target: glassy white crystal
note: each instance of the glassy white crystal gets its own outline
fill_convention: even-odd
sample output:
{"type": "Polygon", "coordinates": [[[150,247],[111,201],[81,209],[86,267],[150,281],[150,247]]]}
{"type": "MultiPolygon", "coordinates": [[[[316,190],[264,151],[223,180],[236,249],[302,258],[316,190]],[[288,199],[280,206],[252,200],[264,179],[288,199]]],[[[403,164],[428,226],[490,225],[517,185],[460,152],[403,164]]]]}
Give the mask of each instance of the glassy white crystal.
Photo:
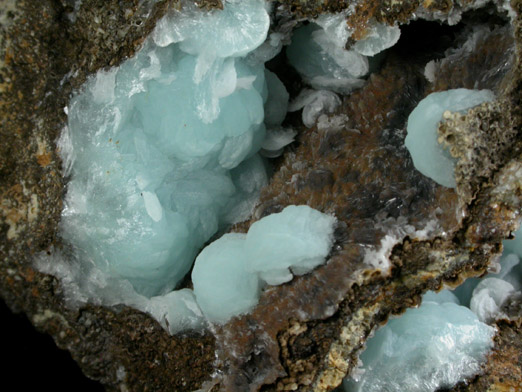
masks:
{"type": "Polygon", "coordinates": [[[314,126],[317,119],[322,113],[332,113],[341,103],[341,101],[337,94],[331,91],[323,90],[318,91],[309,89],[303,89],[297,97],[292,101],[288,107],[288,111],[291,112],[303,109],[302,116],[304,125],[310,128],[314,126]]]}
{"type": "Polygon", "coordinates": [[[314,23],[321,27],[330,42],[335,42],[335,45],[339,47],[344,47],[348,39],[351,35],[351,33],[346,22],[349,10],[344,12],[334,13],[336,14],[323,13],[317,17],[314,21],[314,23]]]}
{"type": "MultiPolygon", "coordinates": [[[[337,92],[347,93],[354,89],[363,85],[362,77],[368,73],[369,67],[366,57],[352,50],[348,50],[344,47],[346,43],[345,34],[333,34],[323,29],[313,22],[295,30],[292,37],[292,43],[287,48],[287,56],[290,63],[312,87],[319,90],[326,89],[337,92]]],[[[346,28],[346,23],[340,25],[342,30],[346,28]]]]}
{"type": "Polygon", "coordinates": [[[482,322],[490,322],[502,316],[501,307],[505,300],[515,292],[514,286],[504,280],[496,278],[487,278],[480,281],[480,282],[473,291],[470,303],[470,308],[478,317],[482,322]]]}
{"type": "Polygon", "coordinates": [[[261,153],[264,157],[273,158],[279,156],[283,151],[284,147],[293,142],[297,132],[291,129],[287,128],[278,127],[273,129],[268,130],[265,140],[263,141],[261,153]]]}
{"type": "Polygon", "coordinates": [[[346,114],[342,114],[331,116],[326,115],[328,114],[321,114],[317,119],[317,126],[319,130],[335,130],[335,131],[343,129],[348,124],[349,118],[346,114]]]}

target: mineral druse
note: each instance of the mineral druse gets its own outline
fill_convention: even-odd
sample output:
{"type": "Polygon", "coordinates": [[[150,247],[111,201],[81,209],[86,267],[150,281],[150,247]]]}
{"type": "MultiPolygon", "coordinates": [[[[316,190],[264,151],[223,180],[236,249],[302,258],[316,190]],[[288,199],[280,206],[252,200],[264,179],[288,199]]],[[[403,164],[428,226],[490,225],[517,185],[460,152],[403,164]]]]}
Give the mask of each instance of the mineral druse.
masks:
{"type": "Polygon", "coordinates": [[[522,264],[520,260],[522,257],[522,230],[519,230],[514,233],[516,239],[504,241],[504,251],[497,265],[492,265],[493,271],[482,278],[473,278],[469,279],[456,289],[454,291],[458,298],[461,304],[469,307],[479,318],[482,321],[490,323],[495,320],[506,316],[502,309],[507,299],[516,293],[522,291],[522,264]]]}
{"type": "Polygon", "coordinates": [[[482,279],[474,278],[468,280],[454,291],[444,290],[438,293],[428,292],[424,295],[422,305],[416,309],[410,309],[400,318],[392,320],[367,341],[367,347],[360,357],[361,363],[352,376],[347,378],[344,383],[344,390],[348,392],[359,391],[434,391],[440,388],[453,386],[460,380],[478,373],[488,351],[493,343],[492,339],[495,329],[487,325],[498,319],[508,317],[501,308],[509,297],[522,294],[522,269],[519,261],[522,256],[522,229],[515,233],[515,239],[504,241],[504,252],[497,268],[499,272],[489,274],[482,279]]]}
{"type": "Polygon", "coordinates": [[[277,285],[290,281],[294,274],[300,275],[309,272],[314,268],[323,263],[330,250],[332,243],[335,218],[305,206],[289,206],[280,213],[270,215],[254,223],[246,234],[232,233],[225,235],[205,248],[197,257],[192,274],[195,295],[198,303],[209,321],[225,322],[232,316],[249,311],[258,301],[260,289],[263,284],[277,285]]]}
{"type": "MultiPolygon", "coordinates": [[[[62,137],[62,153],[71,173],[62,223],[62,235],[74,248],[78,262],[90,273],[76,274],[79,280],[103,280],[102,286],[114,285],[113,290],[96,290],[91,282],[78,283],[84,296],[102,297],[102,303],[126,303],[149,313],[172,332],[203,326],[203,314],[212,322],[225,322],[232,316],[248,311],[256,304],[263,284],[276,285],[292,280],[292,273],[303,274],[323,263],[332,243],[334,218],[305,206],[289,207],[279,214],[266,217],[252,226],[248,234],[227,234],[200,252],[192,274],[195,296],[190,289],[170,292],[188,272],[197,253],[210,238],[225,227],[249,217],[261,187],[267,184],[266,164],[258,153],[262,149],[264,156],[277,156],[293,138],[296,132],[280,127],[287,114],[289,95],[281,81],[250,54],[266,40],[269,22],[267,7],[259,0],[228,3],[223,12],[216,11],[203,14],[189,5],[180,13],[162,20],[141,51],[118,68],[98,72],[72,100],[67,110],[69,121],[62,137]]],[[[52,266],[47,271],[62,275],[52,266]]]]}
{"type": "Polygon", "coordinates": [[[347,51],[346,44],[352,33],[348,28],[345,22],[346,14],[342,12],[334,15],[325,14],[320,16],[311,23],[300,27],[293,32],[291,44],[287,47],[287,55],[290,63],[312,87],[319,90],[324,89],[341,93],[347,93],[356,88],[362,86],[364,82],[363,78],[370,70],[371,57],[394,45],[400,37],[400,30],[398,26],[391,26],[375,23],[369,28],[366,36],[347,51]]]}
{"type": "MultiPolygon", "coordinates": [[[[267,180],[264,164],[257,154],[265,138],[264,107],[268,94],[263,63],[247,64],[244,57],[264,42],[269,26],[268,14],[262,1],[249,1],[228,4],[223,12],[201,13],[187,5],[185,11],[159,23],[152,37],[138,54],[118,68],[102,71],[92,78],[72,100],[68,108],[69,121],[62,154],[70,166],[71,179],[69,183],[62,223],[62,235],[103,272],[129,280],[139,293],[149,296],[168,292],[186,275],[199,248],[223,226],[247,218],[260,188],[267,180]]],[[[271,126],[278,126],[284,118],[270,104],[268,108],[271,126]]],[[[270,87],[275,86],[283,104],[277,105],[284,109],[284,97],[274,75],[269,75],[270,87]]],[[[282,143],[272,146],[265,143],[264,147],[281,149],[282,143]]]]}
{"type": "Polygon", "coordinates": [[[372,392],[385,391],[428,392],[443,387],[450,387],[465,377],[472,376],[478,372],[487,352],[493,345],[492,338],[495,332],[493,328],[481,322],[474,313],[467,308],[454,303],[454,299],[443,298],[434,300],[426,299],[418,309],[408,309],[404,315],[388,322],[386,326],[376,332],[375,336],[368,340],[366,349],[361,356],[362,366],[357,372],[357,380],[349,379],[345,380],[344,388],[346,392],[359,391],[372,392]]]}
{"type": "Polygon", "coordinates": [[[354,88],[362,86],[363,82],[361,78],[367,74],[369,70],[368,61],[366,57],[353,50],[348,51],[344,49],[343,40],[335,40],[323,29],[314,23],[310,23],[297,29],[292,36],[292,43],[287,49],[287,54],[290,64],[295,67],[304,78],[315,88],[333,90],[339,92],[348,92],[354,88]]]}
{"type": "MultiPolygon", "coordinates": [[[[231,0],[146,0],[138,2],[96,1],[10,2],[23,5],[32,18],[16,16],[7,36],[0,30],[1,93],[10,97],[0,109],[8,128],[9,153],[0,154],[2,180],[7,174],[9,188],[2,192],[1,211],[6,217],[7,248],[1,244],[0,293],[14,309],[23,309],[37,327],[52,334],[59,345],[69,349],[89,376],[120,390],[330,391],[350,373],[359,381],[351,389],[433,390],[473,376],[489,366],[502,343],[515,342],[521,328],[509,320],[520,297],[520,250],[509,243],[495,271],[502,241],[516,229],[520,211],[520,141],[514,138],[520,128],[520,91],[520,18],[503,0],[463,2],[418,2],[355,2],[231,0]],[[405,143],[407,118],[420,100],[417,128],[428,125],[431,144],[419,154],[431,167],[445,152],[437,140],[437,131],[459,163],[440,169],[442,184],[455,187],[439,186],[415,169],[405,143]],[[454,292],[427,293],[423,304],[383,327],[361,355],[364,344],[380,323],[417,304],[422,293],[484,273],[489,266],[491,273],[481,280],[469,280],[454,292]],[[66,176],[63,180],[53,142],[66,120],[67,126],[59,143],[66,176]],[[490,356],[492,327],[497,325],[494,348],[490,356]],[[67,190],[59,225],[64,182],[67,190]],[[352,372],[360,355],[360,369],[352,372]],[[499,336],[508,329],[516,335],[499,336]]],[[[519,384],[522,374],[513,368],[512,379],[519,384]]],[[[0,11],[0,23],[11,16],[0,11]]]]}
{"type": "Polygon", "coordinates": [[[438,125],[446,111],[461,112],[485,102],[495,100],[493,91],[485,90],[454,89],[447,91],[432,93],[421,101],[409,116],[405,144],[410,152],[416,169],[443,186],[456,187],[454,172],[455,162],[448,151],[438,143],[438,125]]]}

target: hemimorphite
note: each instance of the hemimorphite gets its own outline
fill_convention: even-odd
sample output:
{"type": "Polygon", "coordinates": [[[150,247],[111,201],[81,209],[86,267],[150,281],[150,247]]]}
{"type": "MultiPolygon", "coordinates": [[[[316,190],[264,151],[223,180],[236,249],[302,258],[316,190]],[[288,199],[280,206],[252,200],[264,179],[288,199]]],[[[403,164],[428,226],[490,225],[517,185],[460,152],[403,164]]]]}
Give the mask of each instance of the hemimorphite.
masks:
{"type": "Polygon", "coordinates": [[[356,380],[347,377],[344,383],[344,390],[348,392],[362,391],[367,392],[385,391],[390,392],[425,392],[434,391],[442,387],[449,387],[461,380],[478,372],[487,352],[493,345],[494,328],[479,321],[476,315],[467,308],[441,299],[440,303],[429,301],[424,302],[419,308],[407,310],[403,316],[388,322],[388,324],[376,332],[375,336],[368,340],[366,349],[361,355],[363,374],[356,380]]]}
{"type": "Polygon", "coordinates": [[[264,156],[268,158],[274,158],[280,156],[284,149],[284,147],[293,142],[297,132],[290,128],[280,127],[268,130],[265,140],[263,141],[261,153],[264,156]]]}
{"type": "MultiPolygon", "coordinates": [[[[515,233],[515,239],[503,241],[504,250],[499,262],[496,266],[497,271],[494,273],[489,273],[486,278],[492,278],[501,279],[506,282],[507,282],[517,291],[522,289],[522,263],[519,261],[522,256],[522,229],[520,229],[515,233]]],[[[461,285],[454,290],[454,292],[464,306],[470,306],[471,300],[475,289],[482,280],[479,278],[469,278],[461,285]]],[[[479,306],[477,302],[474,306],[479,306]]]]}
{"type": "Polygon", "coordinates": [[[478,317],[482,322],[490,322],[503,315],[502,314],[501,307],[505,300],[515,292],[514,286],[504,280],[496,278],[487,278],[480,281],[473,291],[472,297],[470,303],[470,308],[478,317]]]}
{"type": "Polygon", "coordinates": [[[319,116],[324,113],[332,113],[341,104],[341,100],[336,93],[326,90],[319,90],[303,89],[300,93],[290,104],[287,111],[291,112],[303,109],[302,116],[303,124],[309,128],[314,126],[319,116]]]}
{"type": "Polygon", "coordinates": [[[284,85],[274,73],[268,70],[265,70],[265,77],[268,89],[268,98],[265,105],[265,123],[268,128],[280,125],[285,118],[288,110],[289,94],[284,85]]]}
{"type": "Polygon", "coordinates": [[[438,143],[438,125],[445,111],[462,112],[485,102],[495,100],[494,92],[486,90],[452,89],[447,91],[432,93],[419,102],[408,118],[407,133],[405,144],[409,151],[416,169],[426,176],[446,187],[456,187],[454,173],[455,161],[447,150],[438,143]]]}
{"type": "Polygon", "coordinates": [[[385,24],[375,23],[369,30],[365,38],[356,42],[353,46],[354,51],[366,56],[373,56],[391,47],[397,43],[400,37],[401,32],[398,25],[390,26],[385,24]]]}
{"type": "Polygon", "coordinates": [[[302,274],[308,272],[322,263],[329,252],[332,243],[335,218],[306,206],[288,206],[280,213],[270,215],[254,223],[250,228],[245,241],[246,251],[249,256],[248,271],[259,273],[262,279],[271,285],[273,279],[281,283],[286,281],[289,267],[295,274],[302,274]],[[264,277],[270,275],[270,279],[264,277]]]}
{"type": "Polygon", "coordinates": [[[192,274],[195,296],[205,315],[211,321],[221,323],[236,315],[248,312],[257,302],[262,284],[278,285],[291,280],[293,276],[290,270],[295,274],[303,274],[323,263],[330,250],[333,240],[335,218],[306,206],[288,206],[280,213],[273,214],[263,218],[253,224],[247,234],[227,234],[206,247],[197,257],[192,274]]]}
{"type": "Polygon", "coordinates": [[[312,22],[295,30],[292,36],[291,44],[287,49],[287,56],[290,63],[301,75],[306,82],[315,89],[324,89],[342,93],[348,93],[352,90],[362,86],[364,82],[362,78],[370,71],[369,58],[396,44],[400,36],[400,28],[396,26],[390,26],[373,22],[365,38],[357,42],[349,49],[345,47],[348,39],[352,33],[346,25],[346,13],[323,14],[312,22]]]}
{"type": "MultiPolygon", "coordinates": [[[[492,278],[501,279],[511,284],[514,289],[518,290],[522,289],[522,271],[518,256],[506,250],[505,250],[498,265],[501,270],[497,273],[491,273],[487,275],[487,278],[492,278]]],[[[473,293],[475,289],[483,279],[479,278],[468,278],[465,282],[453,291],[458,298],[462,305],[470,306],[473,293]]]]}
{"type": "MultiPolygon", "coordinates": [[[[224,10],[203,13],[187,2],[182,12],[161,20],[152,36],[137,55],[117,68],[97,73],[73,98],[68,109],[68,126],[63,138],[64,161],[69,162],[71,175],[62,221],[62,235],[81,252],[84,261],[113,276],[129,280],[139,293],[150,296],[166,293],[174,287],[188,271],[199,248],[224,225],[246,218],[251,211],[259,190],[267,181],[266,170],[257,153],[265,138],[264,116],[270,87],[275,88],[280,106],[284,107],[285,96],[276,75],[269,75],[270,86],[266,84],[264,64],[245,60],[245,56],[265,41],[269,25],[265,2],[260,0],[228,1],[224,10]]],[[[270,124],[275,126],[284,117],[272,107],[270,124]]]]}
{"type": "Polygon", "coordinates": [[[167,18],[160,20],[153,34],[154,42],[161,47],[165,47],[178,42],[180,49],[197,57],[197,64],[194,75],[194,81],[199,81],[208,74],[216,60],[234,57],[243,57],[264,43],[267,36],[270,20],[264,1],[254,0],[228,0],[223,10],[209,13],[202,18],[196,5],[190,2],[185,2],[183,12],[177,15],[174,21],[167,18]]]}
{"type": "Polygon", "coordinates": [[[292,43],[287,48],[286,54],[290,63],[313,88],[330,90],[343,93],[347,93],[355,88],[362,86],[364,82],[361,78],[367,74],[369,70],[368,58],[353,50],[346,50],[344,46],[349,35],[339,33],[339,28],[341,32],[346,30],[346,24],[339,21],[339,27],[335,29],[335,24],[325,30],[315,23],[305,25],[295,30],[292,36],[292,43]],[[330,30],[336,33],[331,33],[330,30]]]}
{"type": "Polygon", "coordinates": [[[520,235],[522,231],[520,228],[515,234],[515,240],[504,240],[504,250],[500,262],[497,267],[500,271],[494,274],[488,274],[484,279],[470,279],[465,282],[461,290],[461,287],[457,288],[456,292],[468,300],[471,309],[483,322],[490,322],[502,317],[505,315],[501,309],[505,301],[516,292],[522,290],[522,266],[519,259],[522,255],[521,239],[520,235]]]}
{"type": "Polygon", "coordinates": [[[224,322],[232,316],[246,312],[257,304],[260,290],[260,282],[257,276],[247,271],[247,256],[245,250],[244,234],[232,234],[226,234],[203,249],[197,258],[192,274],[192,279],[194,286],[194,291],[199,305],[208,319],[217,322],[224,322]]]}

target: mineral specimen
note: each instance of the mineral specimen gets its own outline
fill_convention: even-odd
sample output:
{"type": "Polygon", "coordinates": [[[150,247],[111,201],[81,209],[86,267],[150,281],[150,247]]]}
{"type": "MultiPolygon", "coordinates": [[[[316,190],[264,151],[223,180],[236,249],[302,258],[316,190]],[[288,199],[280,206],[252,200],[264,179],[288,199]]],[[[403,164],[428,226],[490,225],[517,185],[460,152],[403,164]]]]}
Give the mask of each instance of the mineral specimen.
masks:
{"type": "Polygon", "coordinates": [[[192,274],[195,296],[205,315],[212,321],[225,322],[231,317],[250,310],[257,304],[262,283],[277,285],[287,282],[292,279],[292,273],[300,275],[308,272],[324,262],[333,241],[334,218],[305,206],[288,206],[280,213],[270,215],[254,223],[246,234],[231,233],[225,235],[205,248],[197,257],[192,274]]]}
{"type": "MultiPolygon", "coordinates": [[[[288,97],[276,76],[268,73],[271,100],[267,102],[268,93],[263,64],[248,65],[243,58],[265,41],[269,20],[263,1],[248,0],[227,5],[224,11],[203,14],[187,6],[184,12],[161,21],[141,52],[118,68],[98,72],[72,100],[68,108],[69,123],[62,140],[64,160],[70,164],[71,175],[62,222],[63,237],[78,249],[81,261],[92,260],[101,271],[130,281],[139,293],[149,296],[166,293],[178,284],[191,267],[194,258],[202,245],[227,224],[244,220],[250,213],[260,187],[266,184],[265,168],[256,154],[264,140],[264,102],[269,126],[278,126],[284,119],[288,97]]],[[[264,149],[280,150],[285,143],[265,144],[264,149]]]]}
{"type": "MultiPolygon", "coordinates": [[[[0,160],[1,197],[0,294],[12,310],[24,312],[38,329],[52,335],[59,347],[68,349],[86,374],[113,390],[331,391],[355,368],[366,339],[382,323],[417,305],[423,293],[495,270],[503,240],[518,228],[520,217],[520,137],[521,13],[521,1],[478,1],[280,1],[265,9],[263,2],[228,0],[146,0],[20,1],[3,0],[0,9],[0,112],[3,118],[0,160]],[[246,140],[225,135],[214,172],[204,165],[182,180],[189,190],[202,181],[220,191],[235,188],[231,208],[208,219],[191,205],[182,212],[199,216],[199,223],[219,229],[203,242],[212,241],[226,231],[243,238],[251,226],[291,205],[307,205],[336,218],[333,244],[325,261],[309,272],[290,267],[293,278],[282,285],[258,287],[247,278],[262,273],[234,269],[260,299],[232,312],[238,316],[209,326],[191,290],[195,282],[187,275],[178,284],[179,290],[168,292],[167,283],[157,296],[143,296],[117,271],[111,271],[63,243],[62,203],[72,172],[62,171],[60,158],[68,155],[67,137],[62,138],[59,156],[54,142],[67,122],[64,106],[74,118],[73,103],[82,95],[109,103],[105,111],[92,111],[91,122],[103,117],[119,120],[112,101],[122,70],[141,58],[135,86],[148,89],[134,94],[133,116],[121,116],[121,124],[136,126],[148,109],[172,121],[168,100],[183,108],[196,104],[202,132],[228,114],[220,104],[236,94],[258,94],[255,105],[265,113],[264,124],[254,121],[252,142],[264,157],[284,154],[266,171],[266,162],[251,150],[243,157],[246,140]],[[430,93],[461,88],[494,90],[496,99],[462,113],[453,113],[439,125],[440,137],[458,162],[455,168],[456,189],[440,186],[416,170],[404,142],[407,118],[417,103],[430,93]],[[332,67],[349,51],[365,64],[364,55],[393,46],[367,60],[368,72],[343,85],[319,68],[315,70],[327,78],[310,78],[288,63],[287,53],[294,29],[311,26],[315,29],[306,40],[317,50],[310,57],[332,67]],[[308,104],[306,127],[298,115],[291,113],[278,125],[286,109],[286,90],[292,103],[314,80],[326,82],[308,104]],[[232,40],[242,48],[259,46],[251,52],[231,58],[220,49],[232,40]],[[185,100],[164,92],[168,84],[201,94],[185,100]],[[252,26],[267,31],[266,37],[235,34],[237,26],[252,26]],[[191,68],[190,78],[171,81],[170,76],[191,68]],[[285,84],[272,83],[262,64],[285,84]],[[154,107],[150,92],[159,92],[163,98],[154,107]],[[168,64],[174,67],[166,78],[160,77],[168,64]],[[225,182],[212,181],[217,170],[225,182]],[[255,84],[264,78],[269,91],[255,84]],[[208,26],[220,34],[204,34],[208,26]],[[168,61],[169,54],[186,62],[168,61]],[[252,210],[260,188],[259,204],[252,210]],[[282,150],[295,137],[296,144],[282,150]],[[249,220],[229,226],[247,216],[249,220]]],[[[496,321],[495,345],[479,375],[454,386],[462,391],[507,390],[520,387],[520,300],[514,293],[501,304],[491,297],[506,320],[496,321]]],[[[182,163],[196,163],[219,135],[207,132],[206,145],[190,144],[183,132],[177,132],[176,147],[168,137],[144,158],[154,167],[171,147],[182,163]]],[[[171,206],[139,177],[139,219],[155,228],[166,220],[171,206]]],[[[146,132],[131,143],[117,137],[110,148],[101,139],[98,146],[122,160],[121,169],[137,168],[139,162],[126,153],[150,138],[146,132]]],[[[108,217],[119,212],[119,193],[99,208],[108,217]]],[[[500,263],[513,267],[505,278],[515,289],[515,255],[507,256],[500,263]]],[[[213,191],[203,197],[204,211],[212,210],[213,191]]],[[[130,186],[119,178],[110,180],[126,193],[130,186]]],[[[90,200],[96,195],[89,189],[75,201],[90,200]]],[[[281,270],[276,278],[290,279],[290,273],[281,270]]],[[[143,120],[162,127],[159,117],[143,120]]],[[[116,225],[106,227],[117,235],[122,229],[116,225]]],[[[96,158],[92,167],[110,161],[96,158]]],[[[243,109],[232,117],[244,120],[243,109]]],[[[184,125],[181,121],[173,126],[173,133],[184,125]]],[[[191,119],[187,110],[179,118],[191,119]]],[[[248,97],[238,107],[251,104],[248,97]]]]}
{"type": "Polygon", "coordinates": [[[444,112],[449,111],[457,112],[466,110],[482,103],[494,100],[495,96],[490,90],[482,90],[478,91],[463,89],[453,89],[448,91],[433,93],[422,100],[408,117],[408,132],[405,143],[411,155],[416,168],[422,173],[438,183],[447,187],[456,187],[454,172],[455,163],[449,152],[438,143],[437,131],[439,122],[443,119],[444,112]]]}
{"type": "MultiPolygon", "coordinates": [[[[338,92],[348,92],[363,85],[363,77],[368,73],[369,69],[368,61],[366,57],[353,50],[345,50],[346,34],[340,36],[331,34],[314,23],[310,23],[295,30],[292,36],[292,43],[287,49],[287,55],[290,62],[313,88],[330,90],[338,92]]],[[[338,23],[338,29],[343,29],[343,23],[338,23]]]]}
{"type": "Polygon", "coordinates": [[[493,328],[481,322],[468,308],[439,299],[438,302],[424,301],[418,309],[408,309],[404,315],[388,322],[386,326],[376,332],[375,336],[368,340],[366,349],[361,356],[362,366],[356,380],[348,379],[344,385],[345,392],[362,391],[368,392],[389,391],[426,392],[452,386],[460,380],[477,373],[485,359],[485,355],[493,345],[492,338],[495,332],[493,328]]]}

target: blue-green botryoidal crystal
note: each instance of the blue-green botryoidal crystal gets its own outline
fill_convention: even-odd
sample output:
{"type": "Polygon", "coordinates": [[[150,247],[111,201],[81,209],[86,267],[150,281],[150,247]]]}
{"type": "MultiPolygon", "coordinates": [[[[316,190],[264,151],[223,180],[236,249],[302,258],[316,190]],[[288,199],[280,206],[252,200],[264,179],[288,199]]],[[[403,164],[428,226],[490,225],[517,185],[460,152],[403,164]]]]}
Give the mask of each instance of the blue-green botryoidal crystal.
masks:
{"type": "Polygon", "coordinates": [[[247,234],[234,233],[226,234],[205,248],[197,257],[192,274],[195,294],[198,304],[209,321],[221,323],[233,316],[248,312],[257,304],[261,288],[264,284],[277,285],[290,281],[296,275],[307,273],[324,262],[332,246],[334,228],[336,220],[333,216],[319,212],[305,205],[296,206],[292,205],[285,208],[282,212],[269,215],[252,224],[247,234]]]}
{"type": "Polygon", "coordinates": [[[492,346],[495,329],[480,321],[476,315],[466,307],[458,305],[458,300],[453,294],[446,292],[441,294],[428,294],[419,308],[407,310],[401,317],[391,320],[367,341],[367,347],[360,357],[362,364],[353,378],[346,378],[343,389],[347,392],[432,392],[444,387],[450,387],[465,378],[478,373],[487,353],[492,346]]]}
{"type": "MultiPolygon", "coordinates": [[[[139,293],[149,296],[167,293],[185,276],[199,250],[220,228],[248,217],[261,187],[267,183],[266,170],[258,152],[265,138],[264,110],[268,93],[264,64],[245,61],[245,56],[265,41],[270,22],[264,1],[258,0],[228,1],[224,9],[204,13],[187,2],[182,11],[161,20],[152,35],[137,54],[117,68],[97,72],[72,99],[68,108],[68,127],[62,138],[63,157],[69,167],[70,178],[62,223],[62,234],[81,254],[82,259],[92,263],[105,273],[129,280],[139,293]]],[[[282,120],[282,115],[269,106],[271,127],[282,120]]],[[[272,85],[277,85],[276,75],[268,74],[272,85]]]]}
{"type": "Polygon", "coordinates": [[[459,298],[460,303],[470,307],[473,312],[484,322],[489,322],[506,316],[502,309],[505,301],[514,294],[522,290],[522,264],[520,260],[522,257],[522,228],[513,234],[516,236],[513,240],[503,240],[504,250],[499,262],[492,266],[492,271],[483,278],[469,278],[461,285],[454,290],[455,295],[459,298]]]}
{"type": "MultiPolygon", "coordinates": [[[[367,58],[354,50],[346,50],[345,45],[350,33],[345,29],[330,31],[321,27],[314,22],[294,30],[292,37],[292,43],[288,47],[286,53],[290,64],[302,75],[303,79],[315,89],[323,89],[346,93],[364,84],[362,77],[368,73],[369,67],[367,58]]],[[[339,26],[346,26],[341,13],[336,18],[342,17],[338,20],[339,26]]]]}
{"type": "Polygon", "coordinates": [[[454,172],[455,161],[447,150],[438,143],[438,124],[442,119],[444,111],[463,112],[473,107],[495,99],[494,93],[489,90],[472,90],[460,88],[441,92],[436,92],[429,95],[420,102],[409,116],[405,144],[409,151],[416,169],[426,176],[446,187],[456,187],[454,172]]]}

